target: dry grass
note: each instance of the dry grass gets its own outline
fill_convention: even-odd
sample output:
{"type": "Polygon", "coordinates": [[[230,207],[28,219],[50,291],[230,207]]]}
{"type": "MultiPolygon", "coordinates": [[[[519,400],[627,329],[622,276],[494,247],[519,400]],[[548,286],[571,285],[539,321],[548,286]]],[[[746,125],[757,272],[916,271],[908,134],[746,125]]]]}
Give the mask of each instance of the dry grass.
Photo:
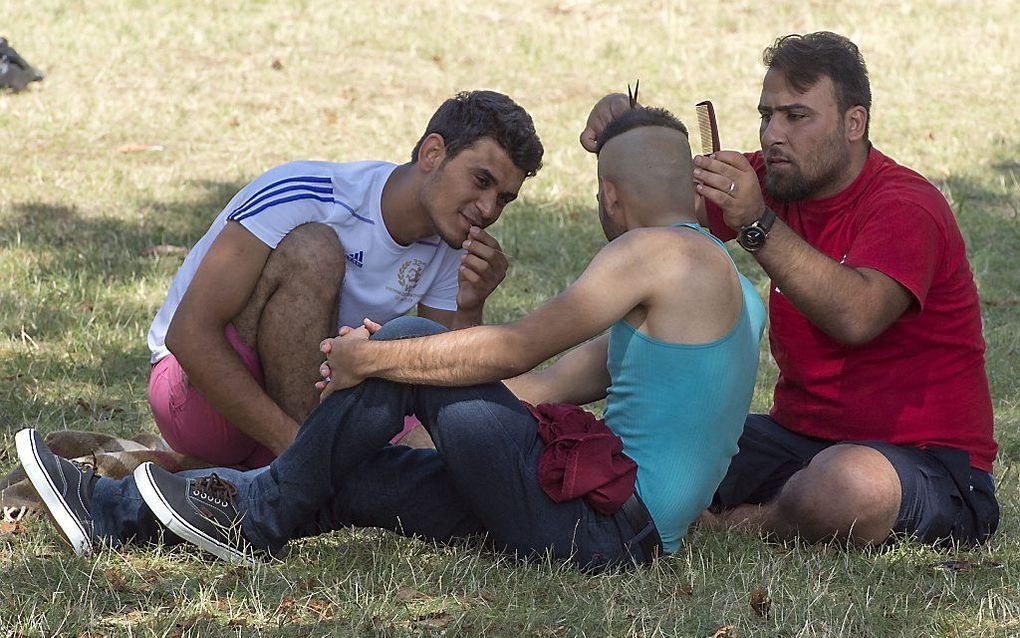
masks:
{"type": "MultiPolygon", "coordinates": [[[[827,28],[858,41],[870,65],[875,102],[871,137],[884,152],[934,179],[950,198],[968,241],[984,304],[988,359],[1002,451],[998,471],[1004,523],[993,544],[977,552],[939,552],[910,544],[880,552],[847,552],[829,547],[770,546],[749,535],[694,533],[684,551],[651,570],[592,578],[555,563],[520,565],[471,546],[438,547],[372,531],[342,533],[303,543],[287,561],[244,571],[210,563],[183,549],[139,550],[74,559],[43,520],[0,535],[0,635],[635,635],[711,636],[727,624],[738,636],[1004,636],[1020,634],[1020,577],[1016,572],[1020,391],[1019,124],[1005,94],[1020,84],[1020,55],[1014,2],[584,2],[309,2],[281,3],[15,0],[6,4],[1,32],[48,78],[28,94],[0,96],[0,449],[0,469],[9,468],[13,434],[20,427],[98,429],[121,433],[153,428],[145,398],[148,359],[143,336],[181,256],[145,256],[152,244],[191,245],[235,189],[268,167],[296,158],[404,160],[434,106],[457,90],[487,87],[508,92],[532,113],[548,150],[546,167],[495,229],[515,263],[511,277],[489,306],[490,320],[513,318],[570,282],[600,244],[593,221],[594,163],[575,142],[588,110],[598,96],[641,78],[642,98],[692,120],[695,101],[715,100],[725,147],[754,148],[761,49],[778,35],[827,28]],[[764,617],[753,611],[750,597],[769,599],[764,617]],[[111,410],[85,411],[77,398],[111,410]]],[[[766,408],[774,367],[766,360],[754,404],[766,408]]],[[[761,280],[760,272],[745,259],[746,271],[761,280]]]]}

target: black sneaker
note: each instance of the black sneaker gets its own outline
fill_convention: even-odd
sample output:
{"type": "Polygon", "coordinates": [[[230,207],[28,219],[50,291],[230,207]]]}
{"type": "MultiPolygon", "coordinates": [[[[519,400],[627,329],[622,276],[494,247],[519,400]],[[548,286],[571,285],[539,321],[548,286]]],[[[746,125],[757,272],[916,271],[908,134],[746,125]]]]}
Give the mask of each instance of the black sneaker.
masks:
{"type": "Polygon", "coordinates": [[[36,429],[23,429],[16,434],[16,447],[19,459],[28,477],[57,526],[58,530],[78,555],[88,554],[92,549],[95,541],[93,521],[90,510],[90,503],[95,484],[98,479],[93,468],[53,455],[36,429]]]}
{"type": "Polygon", "coordinates": [[[251,546],[242,534],[240,524],[241,518],[235,506],[236,487],[216,474],[195,478],[179,477],[147,461],[134,470],[134,477],[142,498],[159,521],[175,534],[224,560],[239,564],[254,564],[251,546]]]}

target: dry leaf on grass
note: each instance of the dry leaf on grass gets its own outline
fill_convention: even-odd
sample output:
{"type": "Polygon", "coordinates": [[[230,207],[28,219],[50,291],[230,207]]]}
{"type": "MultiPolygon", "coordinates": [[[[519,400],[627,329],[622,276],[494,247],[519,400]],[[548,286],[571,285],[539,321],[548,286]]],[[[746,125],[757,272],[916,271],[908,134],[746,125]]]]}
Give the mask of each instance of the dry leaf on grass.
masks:
{"type": "Polygon", "coordinates": [[[15,535],[24,533],[24,530],[20,523],[16,521],[4,521],[0,523],[0,536],[5,535],[15,535]]]}
{"type": "Polygon", "coordinates": [[[144,144],[136,143],[127,143],[116,148],[117,152],[125,154],[148,152],[161,152],[165,150],[165,146],[160,145],[144,144]]]}
{"type": "Polygon", "coordinates": [[[187,247],[182,246],[163,244],[149,246],[142,250],[140,254],[146,257],[177,256],[186,254],[188,251],[187,247]]]}
{"type": "Polygon", "coordinates": [[[306,608],[318,615],[321,620],[330,620],[334,618],[336,614],[335,606],[330,602],[321,600],[314,598],[312,598],[307,601],[306,608]]]}
{"type": "Polygon", "coordinates": [[[750,595],[750,607],[755,614],[761,617],[766,616],[769,612],[772,604],[766,589],[762,588],[759,588],[752,591],[750,595]]]}
{"type": "Polygon", "coordinates": [[[96,406],[94,406],[80,397],[75,401],[78,407],[88,412],[93,413],[102,412],[115,414],[124,412],[124,408],[108,405],[110,404],[103,404],[96,406]]]}
{"type": "Polygon", "coordinates": [[[113,590],[119,592],[130,592],[134,590],[125,580],[123,575],[119,571],[114,568],[109,568],[102,573],[113,590]]]}
{"type": "Polygon", "coordinates": [[[434,613],[423,615],[416,618],[416,621],[421,624],[434,628],[445,628],[452,622],[452,618],[447,612],[438,612],[434,613]]]}
{"type": "Polygon", "coordinates": [[[709,638],[737,638],[736,630],[733,625],[724,625],[717,629],[709,638]]]}
{"type": "Polygon", "coordinates": [[[430,597],[417,590],[410,587],[402,586],[397,589],[395,597],[398,601],[407,602],[416,599],[428,599],[430,597]]]}
{"type": "Polygon", "coordinates": [[[966,560],[947,560],[933,563],[932,567],[944,569],[952,571],[964,573],[969,572],[978,567],[989,568],[1001,568],[1003,564],[992,561],[988,561],[974,562],[966,560]]]}
{"type": "Polygon", "coordinates": [[[1014,307],[1020,305],[1020,299],[982,299],[981,301],[983,305],[996,308],[1005,307],[1014,307]]]}
{"type": "Polygon", "coordinates": [[[291,610],[295,605],[295,600],[289,597],[285,597],[281,602],[277,610],[278,613],[285,614],[291,611],[291,610]]]}

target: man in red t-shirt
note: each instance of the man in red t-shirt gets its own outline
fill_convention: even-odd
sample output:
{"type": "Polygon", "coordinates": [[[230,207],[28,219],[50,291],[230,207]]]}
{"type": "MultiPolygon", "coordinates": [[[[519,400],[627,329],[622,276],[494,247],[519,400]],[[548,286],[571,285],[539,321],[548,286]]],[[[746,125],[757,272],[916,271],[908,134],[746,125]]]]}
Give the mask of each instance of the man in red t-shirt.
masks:
{"type": "MultiPolygon", "coordinates": [[[[857,46],[841,35],[820,32],[779,38],[762,56],[767,68],[759,104],[761,152],[745,154],[725,151],[695,158],[694,178],[705,205],[701,219],[722,240],[736,238],[770,276],[770,343],[780,372],[770,415],[749,415],[736,457],[716,495],[712,509],[723,524],[753,525],[782,537],[798,535],[809,540],[838,539],[874,545],[901,533],[928,542],[983,543],[995,530],[999,516],[991,473],[996,450],[978,296],[959,229],[944,196],[926,179],[883,155],[868,141],[871,96],[866,67],[857,46]]],[[[629,107],[626,96],[610,95],[596,105],[580,138],[588,148],[608,120],[629,107]]]]}

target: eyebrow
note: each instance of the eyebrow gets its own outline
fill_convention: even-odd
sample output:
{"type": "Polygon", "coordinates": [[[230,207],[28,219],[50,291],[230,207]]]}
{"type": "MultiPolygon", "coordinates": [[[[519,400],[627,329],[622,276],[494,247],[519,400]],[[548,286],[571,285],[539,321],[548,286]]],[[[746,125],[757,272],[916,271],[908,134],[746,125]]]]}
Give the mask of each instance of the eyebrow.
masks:
{"type": "MultiPolygon", "coordinates": [[[[507,191],[503,191],[498,194],[498,198],[503,201],[504,205],[513,201],[518,197],[517,193],[507,191]]],[[[478,167],[478,172],[489,180],[493,184],[499,183],[498,181],[491,171],[487,168],[483,167],[478,167]]]]}
{"type": "Polygon", "coordinates": [[[815,110],[805,104],[799,103],[793,103],[795,104],[782,105],[774,107],[769,107],[762,104],[758,105],[757,110],[760,112],[771,112],[775,111],[782,112],[787,112],[795,110],[804,110],[812,112],[815,110]]]}
{"type": "Polygon", "coordinates": [[[480,174],[494,184],[498,182],[498,181],[493,174],[488,168],[482,167],[478,167],[477,170],[480,174]]]}

